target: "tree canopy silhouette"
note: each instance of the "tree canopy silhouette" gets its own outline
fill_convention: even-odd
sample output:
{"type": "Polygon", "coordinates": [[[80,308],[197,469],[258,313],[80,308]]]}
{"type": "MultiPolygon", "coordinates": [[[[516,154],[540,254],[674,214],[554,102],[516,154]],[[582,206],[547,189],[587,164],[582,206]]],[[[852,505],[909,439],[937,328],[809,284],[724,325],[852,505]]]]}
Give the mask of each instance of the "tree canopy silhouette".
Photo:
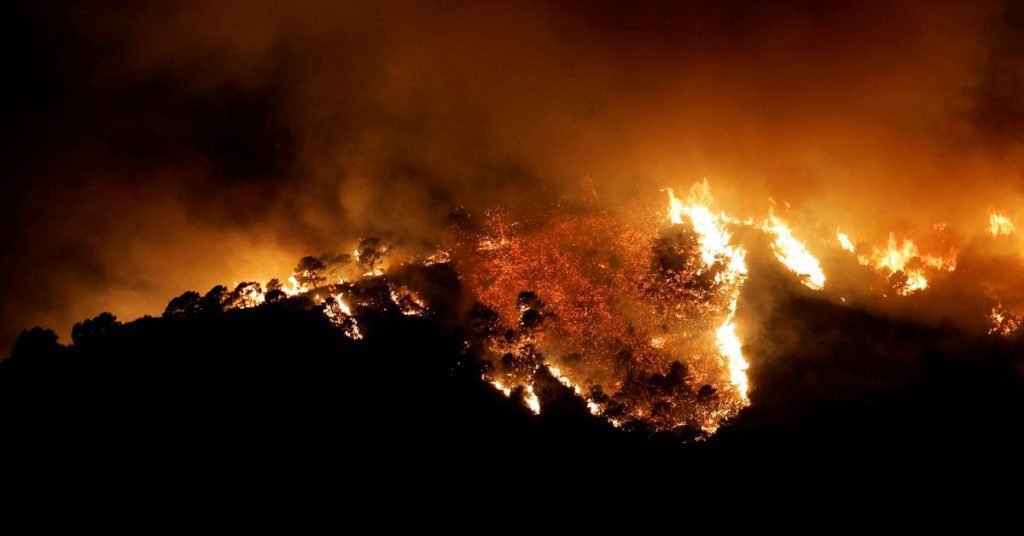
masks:
{"type": "Polygon", "coordinates": [[[295,278],[301,285],[312,288],[317,288],[326,281],[325,271],[327,267],[325,263],[319,258],[311,256],[302,257],[295,269],[295,278]]]}

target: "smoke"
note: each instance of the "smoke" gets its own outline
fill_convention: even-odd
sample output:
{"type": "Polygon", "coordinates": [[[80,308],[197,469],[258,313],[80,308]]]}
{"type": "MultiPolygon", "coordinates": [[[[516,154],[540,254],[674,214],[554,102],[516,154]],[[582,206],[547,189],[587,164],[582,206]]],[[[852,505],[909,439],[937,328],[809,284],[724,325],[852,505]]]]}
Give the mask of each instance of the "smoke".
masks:
{"type": "Polygon", "coordinates": [[[530,215],[591,184],[601,201],[623,214],[661,202],[659,189],[709,178],[720,202],[742,214],[764,214],[769,199],[788,204],[790,218],[826,229],[848,228],[862,238],[882,242],[889,231],[912,232],[945,222],[963,244],[982,231],[987,210],[996,203],[1015,217],[1020,206],[1019,172],[1021,7],[993,2],[735,2],[697,3],[447,2],[303,3],[182,1],[155,8],[109,3],[21,9],[13,71],[21,100],[7,103],[12,120],[3,143],[13,150],[5,227],[12,231],[2,266],[4,345],[22,328],[43,323],[65,334],[74,321],[108,309],[123,318],[161,311],[167,300],[188,288],[203,290],[217,283],[285,276],[301,255],[351,250],[359,236],[381,235],[407,251],[429,251],[440,242],[455,208],[474,214],[495,206],[530,215]]]}

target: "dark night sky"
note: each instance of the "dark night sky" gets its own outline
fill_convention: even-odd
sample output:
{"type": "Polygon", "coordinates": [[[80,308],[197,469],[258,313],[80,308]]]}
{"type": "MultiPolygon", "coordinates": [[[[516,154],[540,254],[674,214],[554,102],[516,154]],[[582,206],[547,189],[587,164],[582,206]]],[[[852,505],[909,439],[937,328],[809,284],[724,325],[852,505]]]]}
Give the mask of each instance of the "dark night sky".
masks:
{"type": "Polygon", "coordinates": [[[668,2],[664,3],[588,2],[376,2],[370,7],[342,2],[180,2],[144,6],[122,2],[17,2],[5,7],[4,181],[3,255],[0,259],[0,346],[7,348],[21,329],[41,323],[65,335],[74,322],[108,309],[124,319],[160,312],[168,299],[187,289],[203,290],[219,283],[286,275],[300,255],[349,248],[355,238],[370,233],[386,236],[409,250],[430,249],[455,205],[475,210],[501,203],[520,211],[578,185],[580,177],[591,175],[601,196],[625,207],[667,185],[685,185],[706,176],[733,206],[761,207],[770,196],[830,225],[853,222],[864,235],[944,221],[967,237],[980,230],[980,219],[994,202],[1021,217],[1020,142],[1023,131],[1021,5],[997,2],[668,2]]]}

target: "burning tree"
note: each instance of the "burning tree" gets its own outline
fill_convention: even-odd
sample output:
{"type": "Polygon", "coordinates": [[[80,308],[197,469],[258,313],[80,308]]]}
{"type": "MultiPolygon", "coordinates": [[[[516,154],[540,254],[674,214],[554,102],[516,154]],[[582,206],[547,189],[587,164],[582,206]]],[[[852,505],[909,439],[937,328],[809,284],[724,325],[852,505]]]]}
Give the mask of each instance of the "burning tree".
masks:
{"type": "Polygon", "coordinates": [[[230,309],[247,308],[255,307],[265,302],[265,296],[261,286],[258,282],[253,281],[238,283],[235,288],[229,295],[226,301],[225,308],[230,309]]]}
{"type": "Polygon", "coordinates": [[[264,296],[264,303],[275,303],[287,297],[286,293],[284,292],[282,283],[276,278],[271,278],[266,285],[267,290],[264,296]]]}
{"type": "Polygon", "coordinates": [[[370,237],[360,240],[356,250],[356,258],[359,264],[366,269],[368,274],[377,275],[382,272],[381,267],[384,260],[392,251],[392,246],[376,237],[370,237]]]}
{"type": "Polygon", "coordinates": [[[318,288],[320,284],[324,283],[326,280],[325,272],[327,268],[326,264],[319,258],[311,256],[306,256],[301,258],[294,271],[294,276],[298,283],[305,287],[318,288]]]}

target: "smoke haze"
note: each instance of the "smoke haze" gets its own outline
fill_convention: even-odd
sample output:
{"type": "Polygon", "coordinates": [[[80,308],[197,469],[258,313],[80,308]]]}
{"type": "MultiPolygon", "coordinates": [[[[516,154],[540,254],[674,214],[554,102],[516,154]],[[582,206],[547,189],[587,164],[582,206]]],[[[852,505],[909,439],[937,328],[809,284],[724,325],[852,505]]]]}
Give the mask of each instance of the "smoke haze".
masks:
{"type": "Polygon", "coordinates": [[[2,262],[3,347],[23,329],[38,324],[55,328],[65,338],[73,323],[107,309],[123,319],[160,312],[168,299],[187,289],[204,290],[218,283],[287,276],[301,255],[351,250],[359,236],[382,235],[408,251],[431,251],[442,239],[453,209],[476,213],[497,205],[525,215],[593,184],[599,200],[621,214],[662,205],[664,186],[684,187],[706,177],[722,205],[762,218],[772,198],[795,221],[828,234],[839,225],[865,240],[882,243],[889,232],[926,232],[944,222],[958,247],[969,250],[994,205],[1013,217],[1024,218],[1020,174],[1024,105],[1021,100],[1024,5],[998,2],[673,2],[659,3],[591,2],[375,2],[371,7],[345,2],[181,2],[154,8],[114,2],[81,2],[54,8],[33,2],[14,10],[8,57],[14,96],[6,100],[4,146],[9,149],[4,226],[9,232],[2,262]]]}

